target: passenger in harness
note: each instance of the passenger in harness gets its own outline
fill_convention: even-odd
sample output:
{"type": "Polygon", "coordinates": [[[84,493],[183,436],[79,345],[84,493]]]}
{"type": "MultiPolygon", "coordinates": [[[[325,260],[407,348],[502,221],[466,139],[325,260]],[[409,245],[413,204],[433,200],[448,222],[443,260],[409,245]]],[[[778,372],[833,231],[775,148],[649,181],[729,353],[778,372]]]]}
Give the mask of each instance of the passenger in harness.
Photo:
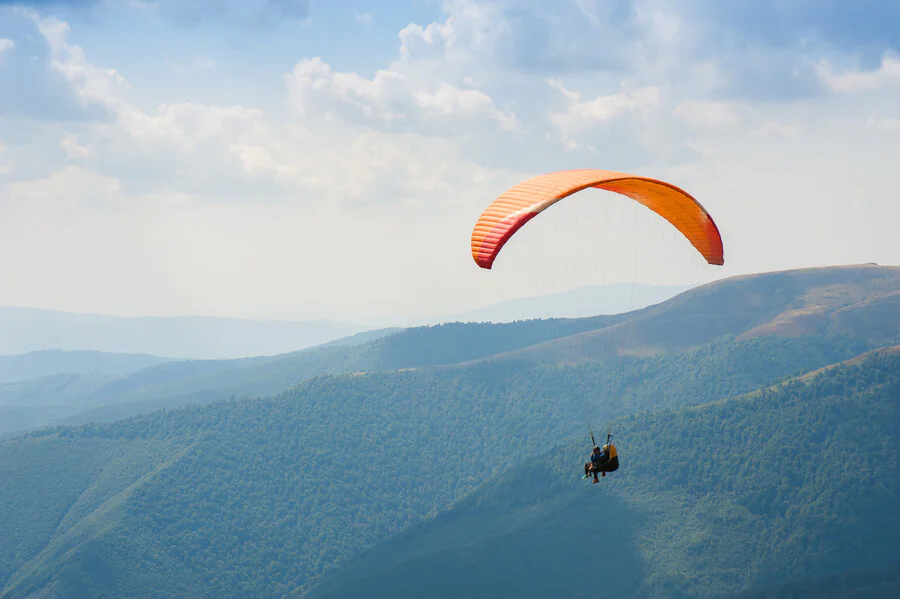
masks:
{"type": "Polygon", "coordinates": [[[584,466],[584,479],[588,479],[593,475],[593,485],[599,482],[598,475],[605,477],[607,472],[612,472],[618,469],[618,457],[616,448],[610,441],[610,435],[608,435],[607,443],[602,448],[595,446],[588,462],[584,466]]]}

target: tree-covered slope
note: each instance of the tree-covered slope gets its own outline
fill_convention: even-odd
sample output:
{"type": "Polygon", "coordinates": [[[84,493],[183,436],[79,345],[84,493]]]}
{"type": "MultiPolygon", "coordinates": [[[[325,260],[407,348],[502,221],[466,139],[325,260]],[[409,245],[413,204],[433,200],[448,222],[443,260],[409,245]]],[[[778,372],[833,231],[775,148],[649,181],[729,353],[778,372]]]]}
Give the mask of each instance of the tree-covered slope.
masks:
{"type": "Polygon", "coordinates": [[[149,415],[113,423],[45,431],[0,442],[0,473],[13,484],[0,486],[0,520],[16,527],[7,534],[14,540],[3,565],[5,592],[12,597],[44,593],[67,596],[279,596],[455,503],[495,475],[573,435],[583,435],[586,409],[597,423],[624,413],[721,399],[853,355],[856,343],[850,340],[764,338],[723,344],[687,354],[565,368],[543,366],[526,369],[507,362],[401,372],[318,377],[277,398],[216,403],[149,415]],[[59,490],[47,496],[46,480],[54,478],[59,490]],[[40,527],[31,525],[31,513],[43,513],[40,527]]]}
{"type": "Polygon", "coordinates": [[[614,424],[623,467],[594,486],[577,479],[587,446],[568,446],[521,466],[485,486],[434,519],[389,540],[312,584],[307,597],[434,598],[468,597],[718,597],[744,591],[746,597],[811,597],[830,584],[843,584],[848,595],[833,592],[839,585],[818,596],[882,596],[897,586],[897,576],[855,574],[851,571],[893,568],[900,560],[900,522],[895,511],[900,497],[900,356],[882,351],[859,364],[838,366],[804,382],[796,379],[762,394],[679,410],[627,416],[614,424]]]}
{"type": "Polygon", "coordinates": [[[900,596],[900,564],[889,569],[869,570],[857,570],[828,575],[814,579],[798,580],[751,590],[733,595],[730,599],[895,599],[900,596]]]}

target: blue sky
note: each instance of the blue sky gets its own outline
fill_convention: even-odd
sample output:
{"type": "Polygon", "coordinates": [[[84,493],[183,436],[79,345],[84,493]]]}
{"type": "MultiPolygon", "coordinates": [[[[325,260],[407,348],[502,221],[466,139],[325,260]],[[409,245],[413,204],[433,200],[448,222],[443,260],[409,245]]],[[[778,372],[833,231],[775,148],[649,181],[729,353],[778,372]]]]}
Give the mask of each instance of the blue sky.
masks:
{"type": "Polygon", "coordinates": [[[449,0],[367,1],[267,0],[127,0],[0,2],[0,256],[0,304],[119,314],[185,314],[378,322],[463,311],[495,301],[601,283],[632,281],[673,285],[774,269],[863,262],[900,264],[895,222],[900,222],[900,202],[892,180],[900,152],[900,4],[887,0],[731,0],[449,0]],[[542,172],[585,166],[661,177],[687,189],[713,214],[725,239],[726,267],[709,267],[664,221],[619,196],[591,190],[560,204],[531,223],[506,247],[492,272],[479,271],[468,253],[469,232],[481,209],[513,183],[542,172]]]}

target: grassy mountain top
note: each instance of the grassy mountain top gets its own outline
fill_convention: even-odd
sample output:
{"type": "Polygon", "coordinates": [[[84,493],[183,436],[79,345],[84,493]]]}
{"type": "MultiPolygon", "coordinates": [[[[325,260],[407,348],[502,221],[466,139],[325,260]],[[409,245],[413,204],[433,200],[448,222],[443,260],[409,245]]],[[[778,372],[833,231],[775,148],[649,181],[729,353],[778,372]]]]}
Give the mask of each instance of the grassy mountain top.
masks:
{"type": "Polygon", "coordinates": [[[695,348],[726,336],[744,338],[775,334],[788,336],[843,334],[880,344],[900,338],[900,267],[859,265],[853,266],[812,268],[734,277],[717,281],[685,292],[667,301],[634,314],[616,325],[512,352],[495,358],[547,362],[597,360],[618,354],[649,355],[695,348]]]}
{"type": "Polygon", "coordinates": [[[469,322],[510,322],[516,320],[542,319],[564,317],[573,318],[603,314],[613,314],[631,312],[666,300],[686,290],[690,286],[663,286],[634,283],[618,283],[583,287],[543,296],[509,300],[460,314],[448,319],[469,322]]]}

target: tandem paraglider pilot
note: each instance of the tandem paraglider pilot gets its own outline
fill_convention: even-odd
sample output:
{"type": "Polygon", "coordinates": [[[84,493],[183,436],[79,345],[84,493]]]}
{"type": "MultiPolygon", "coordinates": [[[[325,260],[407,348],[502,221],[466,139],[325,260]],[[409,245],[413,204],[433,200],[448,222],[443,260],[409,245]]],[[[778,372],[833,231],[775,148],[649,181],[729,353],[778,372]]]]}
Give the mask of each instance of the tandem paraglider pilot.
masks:
{"type": "Polygon", "coordinates": [[[606,472],[612,472],[618,469],[618,461],[617,450],[613,444],[608,441],[604,447],[594,446],[589,462],[585,463],[584,468],[584,479],[590,478],[593,474],[593,485],[599,482],[598,476],[606,476],[606,472]]]}

